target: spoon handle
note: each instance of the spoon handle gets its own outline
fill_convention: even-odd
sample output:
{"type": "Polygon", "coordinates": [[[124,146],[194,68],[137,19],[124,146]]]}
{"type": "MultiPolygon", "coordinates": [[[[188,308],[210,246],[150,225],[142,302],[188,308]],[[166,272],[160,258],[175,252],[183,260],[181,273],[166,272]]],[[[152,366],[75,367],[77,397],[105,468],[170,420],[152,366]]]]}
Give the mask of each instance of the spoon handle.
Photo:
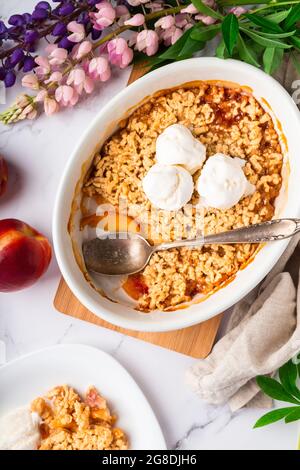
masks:
{"type": "Polygon", "coordinates": [[[189,239],[166,243],[155,246],[155,251],[165,250],[178,247],[195,247],[210,244],[225,244],[248,243],[257,243],[281,240],[292,236],[300,231],[300,219],[290,219],[286,218],[282,219],[273,220],[229,231],[211,235],[203,236],[202,238],[194,239],[189,239]]]}

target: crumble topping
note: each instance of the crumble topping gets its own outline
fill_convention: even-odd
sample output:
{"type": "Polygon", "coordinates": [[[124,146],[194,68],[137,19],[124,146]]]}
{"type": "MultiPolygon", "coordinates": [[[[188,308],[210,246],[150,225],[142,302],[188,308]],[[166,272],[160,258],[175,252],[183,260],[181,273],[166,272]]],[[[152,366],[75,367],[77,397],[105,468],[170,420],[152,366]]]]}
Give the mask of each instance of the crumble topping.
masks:
{"type": "Polygon", "coordinates": [[[112,415],[105,400],[94,387],[90,387],[87,391],[83,400],[73,388],[64,385],[58,386],[48,392],[45,397],[36,398],[31,405],[31,411],[36,412],[39,416],[41,420],[40,428],[41,440],[38,450],[124,450],[128,449],[128,441],[124,431],[114,426],[116,421],[116,416],[112,415]]]}
{"type": "MultiPolygon", "coordinates": [[[[142,224],[146,224],[148,237],[153,242],[170,241],[180,237],[191,238],[233,229],[271,219],[275,210],[274,205],[282,184],[281,174],[283,158],[280,142],[271,117],[256,100],[253,96],[239,89],[199,82],[199,85],[188,88],[183,87],[154,96],[132,113],[128,119],[121,123],[120,129],[106,141],[95,157],[92,168],[84,187],[84,194],[92,197],[99,196],[117,208],[121,198],[126,199],[129,215],[142,224]],[[222,153],[245,160],[243,170],[247,179],[256,189],[252,195],[244,198],[232,208],[225,210],[197,207],[198,195],[194,190],[190,204],[179,211],[154,210],[143,191],[141,183],[144,176],[155,163],[156,138],[169,126],[178,122],[189,128],[194,136],[205,145],[207,158],[216,153],[222,153]]],[[[166,310],[189,300],[197,293],[208,294],[235,275],[255,255],[257,244],[210,246],[192,249],[180,248],[155,253],[142,273],[130,280],[145,287],[138,290],[139,309],[147,312],[155,309],[166,310]]],[[[193,176],[195,183],[200,173],[200,169],[193,176]]]]}

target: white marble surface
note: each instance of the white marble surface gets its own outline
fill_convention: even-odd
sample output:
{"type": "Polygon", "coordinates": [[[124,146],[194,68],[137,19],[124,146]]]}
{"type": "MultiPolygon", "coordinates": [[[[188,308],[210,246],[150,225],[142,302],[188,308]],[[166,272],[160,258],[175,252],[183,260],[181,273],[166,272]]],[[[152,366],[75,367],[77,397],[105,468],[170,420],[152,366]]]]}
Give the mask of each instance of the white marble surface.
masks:
{"type": "MultiPolygon", "coordinates": [[[[7,361],[33,350],[60,343],[81,343],[96,346],[111,354],[125,366],[141,387],[149,400],[161,424],[169,449],[294,449],[296,439],[296,426],[277,424],[263,430],[252,430],[252,425],[263,412],[256,410],[245,410],[232,414],[227,407],[210,407],[193,395],[184,383],[184,371],[195,361],[191,358],[150,345],[60,314],[53,308],[53,298],[61,275],[54,257],[50,268],[44,277],[32,288],[16,293],[0,295],[0,340],[5,341],[7,361]]],[[[125,86],[129,71],[123,71],[102,87],[98,95],[94,95],[78,105],[75,109],[63,112],[50,118],[41,117],[34,122],[22,123],[12,127],[0,126],[0,151],[8,161],[10,175],[8,193],[0,200],[0,218],[19,218],[29,223],[51,238],[51,219],[54,199],[60,176],[78,137],[97,111],[114,95],[125,86]]],[[[0,17],[6,18],[10,14],[29,10],[35,2],[31,0],[1,0],[0,17]]],[[[17,91],[16,86],[6,97],[9,104],[17,91]]]]}

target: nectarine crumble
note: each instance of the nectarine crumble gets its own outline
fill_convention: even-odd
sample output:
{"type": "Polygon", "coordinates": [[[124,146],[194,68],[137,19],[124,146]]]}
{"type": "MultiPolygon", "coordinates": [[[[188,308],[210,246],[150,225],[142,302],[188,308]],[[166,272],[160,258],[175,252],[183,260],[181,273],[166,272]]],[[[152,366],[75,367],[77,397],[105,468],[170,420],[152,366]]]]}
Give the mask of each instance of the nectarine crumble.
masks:
{"type": "MultiPolygon", "coordinates": [[[[282,184],[283,153],[279,136],[270,115],[254,97],[241,88],[234,88],[210,83],[200,82],[193,85],[158,93],[140,106],[125,120],[121,122],[119,130],[107,140],[96,155],[83,187],[84,197],[101,199],[115,208],[119,214],[123,212],[119,201],[126,200],[128,215],[133,218],[139,229],[153,243],[181,238],[192,238],[237,228],[271,219],[275,211],[275,201],[279,194],[282,184]],[[180,210],[169,211],[155,208],[144,192],[142,182],[149,171],[157,161],[156,139],[169,127],[175,124],[184,125],[206,149],[205,163],[215,154],[229,155],[237,161],[252,190],[244,193],[243,197],[231,208],[208,207],[199,203],[200,191],[195,189],[188,203],[180,210]]],[[[147,267],[141,273],[128,278],[124,285],[126,292],[136,299],[140,311],[168,310],[190,300],[198,293],[207,295],[231,279],[256,253],[257,245],[237,244],[238,245],[208,246],[192,249],[181,248],[157,252],[153,255],[147,267]]],[[[191,173],[195,186],[203,170],[199,168],[191,173]]]]}
{"type": "Polygon", "coordinates": [[[58,386],[48,392],[46,396],[37,398],[32,402],[31,407],[32,412],[36,412],[39,416],[41,420],[40,429],[41,438],[38,450],[124,450],[128,449],[128,441],[127,437],[123,431],[115,426],[116,416],[111,414],[106,401],[94,387],[90,387],[87,391],[83,399],[73,388],[64,385],[58,386]]]}

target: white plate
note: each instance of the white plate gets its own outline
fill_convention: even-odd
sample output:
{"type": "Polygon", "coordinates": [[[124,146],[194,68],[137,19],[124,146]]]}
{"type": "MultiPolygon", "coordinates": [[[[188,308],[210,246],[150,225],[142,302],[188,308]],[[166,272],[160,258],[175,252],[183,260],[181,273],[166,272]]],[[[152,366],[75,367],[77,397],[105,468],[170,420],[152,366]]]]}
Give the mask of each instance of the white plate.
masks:
{"type": "Polygon", "coordinates": [[[130,449],[157,450],[165,450],[166,446],[163,435],[157,420],[149,404],[141,390],[130,375],[117,361],[107,354],[95,348],[83,345],[58,345],[22,357],[0,367],[0,416],[19,406],[28,404],[35,398],[43,394],[56,385],[67,384],[73,387],[81,394],[85,392],[89,385],[94,385],[108,400],[109,406],[118,416],[117,426],[123,429],[129,437],[130,443],[130,449]]]}

